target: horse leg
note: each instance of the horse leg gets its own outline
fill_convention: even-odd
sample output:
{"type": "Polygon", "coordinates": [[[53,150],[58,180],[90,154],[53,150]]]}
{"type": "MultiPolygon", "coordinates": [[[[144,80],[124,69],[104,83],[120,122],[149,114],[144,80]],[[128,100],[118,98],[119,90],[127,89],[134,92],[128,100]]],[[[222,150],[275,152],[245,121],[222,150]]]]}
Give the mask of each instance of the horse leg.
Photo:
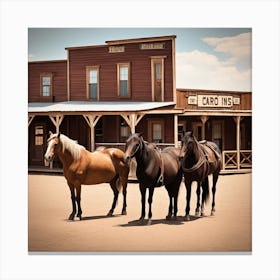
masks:
{"type": "Polygon", "coordinates": [[[78,216],[81,221],[82,219],[82,215],[81,202],[80,204],[81,200],[81,185],[77,186],[76,187],[76,200],[78,208],[77,218],[78,216]]]}
{"type": "Polygon", "coordinates": [[[174,195],[174,219],[177,220],[178,205],[178,197],[179,189],[177,190],[176,191],[174,195]]]}
{"type": "Polygon", "coordinates": [[[117,179],[114,179],[114,180],[110,182],[110,185],[113,191],[114,195],[114,197],[112,205],[110,210],[107,215],[108,216],[113,216],[114,209],[115,209],[118,197],[119,192],[117,188],[117,179]]]}
{"type": "Polygon", "coordinates": [[[154,187],[150,187],[149,190],[149,195],[148,199],[149,207],[148,219],[149,217],[148,224],[149,225],[151,225],[152,211],[152,203],[153,199],[154,187]]]}
{"type": "Polygon", "coordinates": [[[165,187],[167,188],[170,202],[169,205],[168,215],[166,217],[167,220],[170,220],[172,216],[173,205],[172,204],[172,194],[170,190],[170,186],[165,187]]]}
{"type": "Polygon", "coordinates": [[[196,217],[197,216],[199,216],[200,208],[200,195],[201,191],[200,182],[197,182],[197,188],[196,192],[197,196],[197,204],[195,212],[196,217]]]}
{"type": "Polygon", "coordinates": [[[201,212],[201,216],[205,216],[205,206],[206,200],[208,196],[207,194],[209,193],[209,184],[208,175],[203,182],[202,185],[203,191],[202,195],[201,212]]]}
{"type": "Polygon", "coordinates": [[[186,211],[185,220],[189,221],[190,219],[189,210],[190,212],[190,206],[191,190],[191,183],[193,182],[186,182],[185,180],[185,184],[187,193],[186,198],[187,202],[186,207],[186,211]]]}
{"type": "Polygon", "coordinates": [[[69,183],[68,184],[71,194],[72,208],[72,212],[69,217],[68,220],[74,220],[74,219],[76,212],[76,205],[75,194],[75,190],[74,185],[73,185],[69,183]]]}
{"type": "Polygon", "coordinates": [[[213,216],[216,210],[215,209],[215,197],[216,189],[216,185],[218,178],[218,174],[213,174],[213,179],[212,194],[212,204],[211,215],[213,216]]]}
{"type": "Polygon", "coordinates": [[[120,214],[124,215],[127,215],[126,207],[127,207],[126,197],[127,195],[127,178],[120,177],[120,179],[123,189],[123,204],[122,213],[120,214]]]}
{"type": "Polygon", "coordinates": [[[141,206],[142,204],[141,216],[139,220],[139,221],[143,222],[143,221],[145,217],[145,208],[146,192],[146,187],[144,185],[140,184],[139,189],[140,187],[141,197],[141,206]]]}

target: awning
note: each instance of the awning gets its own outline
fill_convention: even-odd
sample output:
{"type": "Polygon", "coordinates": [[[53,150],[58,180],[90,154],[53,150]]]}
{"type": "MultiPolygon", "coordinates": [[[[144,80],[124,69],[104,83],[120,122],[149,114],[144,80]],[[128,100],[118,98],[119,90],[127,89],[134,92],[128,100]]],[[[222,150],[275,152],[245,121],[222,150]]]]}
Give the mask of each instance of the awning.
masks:
{"type": "Polygon", "coordinates": [[[59,102],[47,103],[43,102],[39,103],[36,102],[28,103],[28,113],[36,113],[59,112],[136,112],[157,109],[164,107],[175,105],[175,102],[100,102],[78,101],[68,101],[64,102],[59,102]]]}

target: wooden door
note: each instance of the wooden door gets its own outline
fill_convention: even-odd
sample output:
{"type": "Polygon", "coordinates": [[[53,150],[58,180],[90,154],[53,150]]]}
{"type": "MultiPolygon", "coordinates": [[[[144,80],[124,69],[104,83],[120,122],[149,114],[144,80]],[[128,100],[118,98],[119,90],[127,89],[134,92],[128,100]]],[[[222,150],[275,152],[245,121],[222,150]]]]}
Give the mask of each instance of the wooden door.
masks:
{"type": "Polygon", "coordinates": [[[29,147],[30,163],[30,164],[35,165],[44,165],[44,155],[46,148],[46,138],[47,140],[46,131],[46,125],[44,124],[35,124],[32,129],[33,131],[30,135],[29,147]]]}

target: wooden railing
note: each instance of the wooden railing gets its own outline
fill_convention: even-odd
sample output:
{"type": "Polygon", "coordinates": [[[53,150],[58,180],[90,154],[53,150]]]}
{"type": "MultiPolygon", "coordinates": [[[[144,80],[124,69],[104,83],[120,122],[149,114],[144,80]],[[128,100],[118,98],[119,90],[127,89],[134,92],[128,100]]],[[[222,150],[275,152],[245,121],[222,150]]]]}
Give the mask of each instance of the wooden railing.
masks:
{"type": "Polygon", "coordinates": [[[252,150],[240,150],[240,154],[239,161],[238,163],[238,157],[237,150],[230,150],[226,151],[223,151],[222,154],[222,168],[223,170],[232,169],[252,168],[252,150]]]}

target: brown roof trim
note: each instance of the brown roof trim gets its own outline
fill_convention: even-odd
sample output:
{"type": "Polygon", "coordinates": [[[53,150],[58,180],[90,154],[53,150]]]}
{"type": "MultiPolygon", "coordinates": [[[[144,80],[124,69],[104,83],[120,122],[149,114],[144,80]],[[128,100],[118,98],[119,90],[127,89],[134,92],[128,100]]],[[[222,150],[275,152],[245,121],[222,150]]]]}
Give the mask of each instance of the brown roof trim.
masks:
{"type": "Polygon", "coordinates": [[[28,61],[28,63],[36,64],[37,63],[51,63],[49,62],[53,63],[66,62],[67,62],[66,58],[65,60],[52,60],[38,61],[28,61]]]}
{"type": "Polygon", "coordinates": [[[252,91],[233,91],[225,90],[221,90],[209,89],[211,90],[205,89],[187,89],[177,88],[176,91],[185,92],[196,92],[213,93],[252,93],[252,91]]]}
{"type": "Polygon", "coordinates": [[[70,47],[66,47],[65,50],[77,50],[81,49],[94,48],[106,47],[109,45],[92,45],[88,46],[84,46],[70,47]]]}
{"type": "Polygon", "coordinates": [[[136,43],[153,42],[169,40],[174,40],[176,37],[176,35],[171,35],[167,36],[159,36],[155,37],[139,38],[128,39],[118,40],[113,40],[107,41],[105,42],[109,45],[116,45],[123,44],[136,43]]]}

